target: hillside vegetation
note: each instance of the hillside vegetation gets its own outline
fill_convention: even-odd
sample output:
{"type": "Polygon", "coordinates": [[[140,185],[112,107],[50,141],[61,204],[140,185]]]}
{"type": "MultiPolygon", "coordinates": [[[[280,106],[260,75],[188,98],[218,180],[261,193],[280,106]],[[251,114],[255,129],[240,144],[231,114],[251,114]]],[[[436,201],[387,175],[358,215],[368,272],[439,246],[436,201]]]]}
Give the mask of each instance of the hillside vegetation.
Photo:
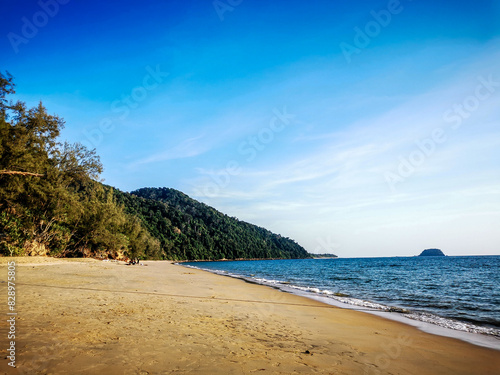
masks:
{"type": "Polygon", "coordinates": [[[211,207],[199,202],[176,190],[167,188],[143,188],[128,194],[115,191],[117,201],[124,205],[126,212],[140,218],[150,234],[160,241],[163,254],[168,259],[203,259],[278,258],[304,258],[309,256],[306,250],[292,240],[273,233],[265,229],[228,216],[211,207]]]}
{"type": "Polygon", "coordinates": [[[232,218],[175,190],[144,188],[129,194],[102,184],[99,180],[103,167],[94,150],[89,150],[79,143],[72,144],[59,140],[65,122],[56,115],[50,115],[42,104],[29,109],[24,102],[8,100],[15,91],[12,75],[0,73],[0,255],[48,255],[64,257],[91,256],[95,257],[190,260],[253,258],[302,258],[310,256],[301,246],[291,240],[272,233],[265,229],[232,218]]]}

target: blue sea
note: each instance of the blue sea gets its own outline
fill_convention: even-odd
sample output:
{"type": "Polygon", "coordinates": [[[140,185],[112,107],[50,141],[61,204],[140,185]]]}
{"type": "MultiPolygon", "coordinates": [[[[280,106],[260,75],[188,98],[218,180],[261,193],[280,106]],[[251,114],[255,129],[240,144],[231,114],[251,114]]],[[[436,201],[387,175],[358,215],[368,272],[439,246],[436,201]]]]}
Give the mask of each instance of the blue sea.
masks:
{"type": "Polygon", "coordinates": [[[404,257],[315,259],[202,262],[183,263],[185,265],[274,287],[285,291],[313,297],[321,297],[336,304],[340,303],[365,309],[396,312],[408,318],[462,331],[494,336],[500,339],[500,256],[447,256],[445,257],[404,257]]]}

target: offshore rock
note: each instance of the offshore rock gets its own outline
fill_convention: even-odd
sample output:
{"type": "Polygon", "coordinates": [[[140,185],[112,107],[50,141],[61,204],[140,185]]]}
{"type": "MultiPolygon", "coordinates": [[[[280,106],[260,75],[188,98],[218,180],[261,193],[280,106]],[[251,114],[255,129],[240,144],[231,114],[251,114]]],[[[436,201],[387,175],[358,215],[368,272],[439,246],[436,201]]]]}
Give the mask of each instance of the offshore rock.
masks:
{"type": "Polygon", "coordinates": [[[427,249],[423,251],[422,252],[419,256],[445,256],[445,254],[439,249],[427,249]]]}

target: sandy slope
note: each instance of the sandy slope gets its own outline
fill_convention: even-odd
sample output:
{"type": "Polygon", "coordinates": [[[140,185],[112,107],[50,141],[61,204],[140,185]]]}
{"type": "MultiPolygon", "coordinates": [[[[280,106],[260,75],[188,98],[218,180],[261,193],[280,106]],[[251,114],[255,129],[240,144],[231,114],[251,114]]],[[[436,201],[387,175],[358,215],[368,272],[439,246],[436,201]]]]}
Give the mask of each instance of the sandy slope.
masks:
{"type": "MultiPolygon", "coordinates": [[[[40,258],[19,258],[16,272],[18,320],[16,326],[17,372],[10,371],[5,359],[8,342],[6,319],[0,323],[0,373],[39,374],[249,374],[493,374],[500,374],[500,352],[476,346],[460,341],[427,334],[405,325],[360,312],[341,309],[265,287],[200,271],[188,269],[165,262],[146,262],[147,266],[127,266],[123,264],[88,260],[81,261],[40,258]]],[[[6,258],[0,258],[0,281],[6,281],[7,275],[6,258]]],[[[1,282],[0,295],[7,296],[7,283],[1,282]]],[[[7,312],[6,298],[2,297],[3,311],[7,312]]]]}

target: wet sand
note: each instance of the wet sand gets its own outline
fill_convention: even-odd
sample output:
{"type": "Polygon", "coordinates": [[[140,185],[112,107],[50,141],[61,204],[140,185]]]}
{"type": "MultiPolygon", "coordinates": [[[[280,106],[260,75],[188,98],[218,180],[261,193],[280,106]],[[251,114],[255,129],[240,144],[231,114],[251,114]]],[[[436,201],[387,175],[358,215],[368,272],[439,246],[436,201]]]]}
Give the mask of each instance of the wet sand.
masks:
{"type": "MultiPolygon", "coordinates": [[[[258,285],[197,270],[188,269],[165,262],[144,262],[146,266],[127,266],[121,263],[92,260],[63,260],[47,258],[16,258],[16,370],[10,369],[6,358],[9,341],[6,336],[9,324],[5,318],[0,324],[0,373],[37,374],[324,374],[500,374],[500,351],[484,348],[454,339],[429,334],[407,325],[362,312],[344,309],[258,285]]],[[[2,296],[4,316],[7,312],[7,262],[13,258],[0,258],[0,292],[2,296]]]]}

